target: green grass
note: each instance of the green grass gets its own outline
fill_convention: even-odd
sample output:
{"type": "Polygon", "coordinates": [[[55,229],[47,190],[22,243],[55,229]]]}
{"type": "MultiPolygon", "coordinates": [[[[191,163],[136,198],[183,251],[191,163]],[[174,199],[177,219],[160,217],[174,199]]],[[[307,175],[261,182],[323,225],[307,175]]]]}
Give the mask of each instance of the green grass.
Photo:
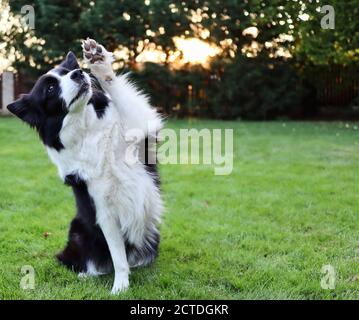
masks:
{"type": "Polygon", "coordinates": [[[15,119],[1,118],[0,123],[0,299],[9,299],[215,299],[359,299],[359,224],[358,220],[359,200],[359,132],[353,123],[347,127],[342,123],[260,123],[197,121],[170,121],[167,127],[178,128],[194,127],[201,128],[235,128],[235,168],[230,176],[214,176],[212,166],[162,165],[161,171],[166,209],[161,228],[162,237],[159,256],[154,265],[134,270],[130,277],[131,289],[117,297],[109,296],[113,275],[83,280],[57,263],[53,256],[65,245],[69,223],[74,214],[74,202],[70,188],[65,187],[58,178],[56,169],[50,162],[35,133],[15,119]],[[32,265],[36,273],[36,286],[34,290],[23,291],[19,285],[22,275],[20,271],[23,265],[32,265]],[[335,290],[323,290],[320,285],[322,265],[331,264],[337,273],[335,290]],[[45,232],[51,233],[48,237],[43,237],[45,232]]]}

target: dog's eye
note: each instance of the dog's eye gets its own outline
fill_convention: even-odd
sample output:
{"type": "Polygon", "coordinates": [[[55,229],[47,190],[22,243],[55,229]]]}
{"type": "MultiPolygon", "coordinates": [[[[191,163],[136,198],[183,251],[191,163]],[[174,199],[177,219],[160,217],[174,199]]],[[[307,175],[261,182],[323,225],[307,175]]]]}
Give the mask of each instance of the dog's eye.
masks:
{"type": "Polygon", "coordinates": [[[54,89],[54,85],[49,85],[47,89],[47,93],[51,93],[54,89]]]}

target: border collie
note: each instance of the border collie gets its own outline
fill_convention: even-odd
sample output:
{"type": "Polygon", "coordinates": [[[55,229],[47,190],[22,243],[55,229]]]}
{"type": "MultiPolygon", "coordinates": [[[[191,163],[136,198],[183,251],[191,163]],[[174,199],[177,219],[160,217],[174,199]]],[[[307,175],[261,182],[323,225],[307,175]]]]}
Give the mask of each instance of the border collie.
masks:
{"type": "Polygon", "coordinates": [[[115,294],[126,289],[129,284],[130,267],[144,266],[152,262],[156,258],[159,242],[158,226],[163,207],[159,189],[159,179],[155,163],[148,161],[148,155],[162,125],[162,120],[158,113],[151,107],[146,97],[137,90],[127,79],[125,75],[116,76],[112,69],[113,55],[91,38],[82,43],[84,59],[91,71],[91,76],[80,68],[75,56],[72,52],[68,53],[66,59],[58,66],[39,78],[30,93],[24,95],[8,106],[9,111],[37,130],[52,162],[57,166],[60,177],[66,185],[71,186],[76,199],[77,213],[70,226],[68,243],[64,250],[57,255],[58,260],[81,276],[105,274],[114,270],[114,284],[111,292],[115,294]],[[128,161],[126,154],[136,139],[136,148],[144,145],[146,158],[139,161],[128,161]]]}

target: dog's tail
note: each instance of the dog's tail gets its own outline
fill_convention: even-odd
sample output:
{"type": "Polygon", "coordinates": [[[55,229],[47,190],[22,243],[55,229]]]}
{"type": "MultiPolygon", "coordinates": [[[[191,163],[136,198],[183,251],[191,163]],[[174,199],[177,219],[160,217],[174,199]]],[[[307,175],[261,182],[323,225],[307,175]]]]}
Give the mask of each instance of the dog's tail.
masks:
{"type": "Polygon", "coordinates": [[[143,245],[139,247],[134,245],[127,242],[126,247],[127,259],[130,267],[136,267],[145,266],[150,264],[154,261],[158,254],[158,250],[160,239],[159,231],[155,229],[150,232],[146,237],[143,245]]]}

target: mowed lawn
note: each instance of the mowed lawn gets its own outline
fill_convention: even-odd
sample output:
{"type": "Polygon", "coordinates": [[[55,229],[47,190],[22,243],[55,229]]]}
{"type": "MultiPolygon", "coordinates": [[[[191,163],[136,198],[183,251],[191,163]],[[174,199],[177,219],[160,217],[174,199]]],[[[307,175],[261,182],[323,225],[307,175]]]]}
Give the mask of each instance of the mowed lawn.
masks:
{"type": "Polygon", "coordinates": [[[109,295],[114,275],[109,275],[83,280],[57,263],[54,256],[66,243],[69,224],[75,212],[74,200],[70,189],[62,184],[35,132],[13,118],[0,118],[0,299],[245,299],[359,299],[359,124],[279,122],[268,123],[204,121],[169,121],[167,126],[171,128],[233,128],[235,133],[234,145],[234,170],[230,176],[215,176],[213,167],[205,165],[161,165],[162,185],[166,208],[161,229],[161,241],[159,257],[153,266],[132,270],[130,278],[130,290],[116,297],[109,295]],[[20,289],[21,268],[30,264],[35,270],[35,290],[20,289]],[[331,265],[336,273],[334,290],[325,290],[319,285],[324,274],[320,272],[324,265],[331,265]]]}

